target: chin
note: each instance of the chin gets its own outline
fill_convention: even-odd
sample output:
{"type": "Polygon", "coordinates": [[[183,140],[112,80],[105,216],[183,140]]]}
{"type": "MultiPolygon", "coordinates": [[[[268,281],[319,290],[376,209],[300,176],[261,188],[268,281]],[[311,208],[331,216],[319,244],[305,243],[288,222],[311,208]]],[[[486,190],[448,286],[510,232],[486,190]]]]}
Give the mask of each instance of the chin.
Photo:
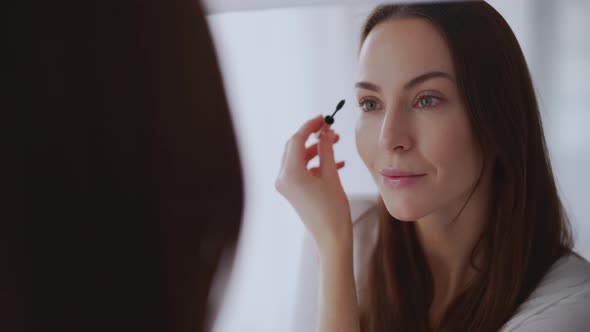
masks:
{"type": "Polygon", "coordinates": [[[398,220],[406,222],[413,222],[418,220],[428,214],[418,207],[411,204],[405,203],[403,202],[389,203],[384,199],[384,203],[390,215],[398,220]]]}

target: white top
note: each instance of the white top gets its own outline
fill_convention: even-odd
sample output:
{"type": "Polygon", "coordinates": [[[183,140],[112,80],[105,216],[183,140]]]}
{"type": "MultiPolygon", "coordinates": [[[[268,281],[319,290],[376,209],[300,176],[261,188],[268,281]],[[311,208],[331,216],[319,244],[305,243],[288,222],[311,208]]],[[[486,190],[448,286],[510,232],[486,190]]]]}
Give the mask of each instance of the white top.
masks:
{"type": "MultiPolygon", "coordinates": [[[[503,327],[499,332],[573,332],[590,331],[590,263],[575,256],[571,255],[560,259],[552,266],[539,285],[528,298],[517,310],[515,314],[503,327]]],[[[292,332],[311,332],[316,330],[318,309],[319,277],[318,257],[313,239],[307,234],[304,242],[296,295],[296,299],[292,332]]],[[[365,281],[368,261],[376,240],[377,231],[378,213],[376,206],[376,197],[365,196],[349,197],[354,227],[354,270],[357,287],[357,292],[361,292],[365,281]]]]}

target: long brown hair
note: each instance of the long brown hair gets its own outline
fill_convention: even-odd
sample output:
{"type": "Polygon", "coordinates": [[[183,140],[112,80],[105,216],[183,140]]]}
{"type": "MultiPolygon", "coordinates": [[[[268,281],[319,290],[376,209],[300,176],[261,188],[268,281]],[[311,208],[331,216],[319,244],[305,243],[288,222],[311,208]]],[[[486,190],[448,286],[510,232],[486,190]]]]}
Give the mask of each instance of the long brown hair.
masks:
{"type": "MultiPolygon", "coordinates": [[[[207,300],[212,280],[222,254],[234,246],[240,229],[243,206],[243,182],[236,138],[211,37],[199,2],[195,0],[161,1],[57,1],[22,4],[22,12],[10,12],[19,19],[19,36],[8,50],[14,51],[15,66],[19,71],[13,82],[14,93],[23,97],[11,112],[22,114],[26,120],[18,128],[24,148],[16,148],[24,158],[23,163],[11,176],[17,178],[15,187],[2,187],[19,200],[17,216],[2,219],[14,226],[3,230],[9,241],[2,241],[2,253],[9,256],[3,268],[2,297],[2,330],[21,331],[203,331],[207,314],[207,300]]],[[[14,138],[9,144],[13,146],[22,142],[14,138]]],[[[5,160],[12,164],[13,157],[4,155],[5,160]]]]}
{"type": "MultiPolygon", "coordinates": [[[[436,331],[498,331],[514,313],[517,308],[531,293],[554,262],[563,255],[571,252],[572,240],[568,221],[559,198],[548,156],[537,103],[530,75],[522,51],[511,29],[499,13],[483,1],[401,5],[380,5],[369,15],[362,32],[362,43],[374,27],[383,21],[405,17],[413,17],[425,19],[439,29],[446,39],[454,62],[459,90],[464,100],[472,126],[482,149],[484,158],[490,158],[492,182],[489,219],[483,233],[471,253],[471,261],[478,274],[463,292],[458,295],[447,309],[436,331]],[[475,266],[476,256],[481,264],[475,266]]],[[[361,307],[361,323],[363,331],[401,331],[422,332],[434,330],[429,321],[429,308],[433,298],[433,278],[417,236],[415,225],[397,220],[389,214],[380,200],[379,234],[376,247],[370,262],[367,296],[361,307]]]]}

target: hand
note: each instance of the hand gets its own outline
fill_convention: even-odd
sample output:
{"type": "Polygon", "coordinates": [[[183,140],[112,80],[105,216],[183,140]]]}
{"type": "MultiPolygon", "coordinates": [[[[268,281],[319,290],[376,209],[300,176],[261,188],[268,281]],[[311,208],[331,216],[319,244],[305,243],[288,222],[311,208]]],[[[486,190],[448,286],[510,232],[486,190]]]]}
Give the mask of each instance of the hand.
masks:
{"type": "Polygon", "coordinates": [[[349,203],[340,181],[337,169],[344,167],[344,162],[335,163],[333,146],[340,138],[324,122],[323,117],[319,116],[305,123],[291,138],[286,145],[279,174],[275,183],[276,190],[288,200],[313,236],[320,249],[338,242],[352,241],[352,227],[349,203]],[[319,142],[306,148],[305,144],[311,134],[322,130],[319,142]],[[320,166],[308,169],[308,162],[317,155],[319,155],[320,166]]]}

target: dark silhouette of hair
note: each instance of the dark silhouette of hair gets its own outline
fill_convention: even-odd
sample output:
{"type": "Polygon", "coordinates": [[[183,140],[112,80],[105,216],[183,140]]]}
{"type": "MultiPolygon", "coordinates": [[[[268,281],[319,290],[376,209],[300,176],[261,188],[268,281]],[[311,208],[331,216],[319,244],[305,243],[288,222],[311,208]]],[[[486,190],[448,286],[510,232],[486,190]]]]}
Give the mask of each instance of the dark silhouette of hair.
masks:
{"type": "Polygon", "coordinates": [[[203,331],[207,313],[207,299],[211,283],[222,253],[233,248],[240,228],[243,206],[243,184],[237,144],[211,37],[198,1],[56,1],[21,2],[16,29],[19,36],[11,39],[17,75],[12,87],[20,99],[18,108],[10,109],[24,118],[11,145],[23,144],[23,149],[15,148],[24,161],[11,175],[17,179],[11,193],[19,202],[17,214],[10,214],[9,239],[2,244],[3,254],[8,256],[3,267],[2,298],[2,331],[203,331]]]}
{"type": "Polygon", "coordinates": [[[497,331],[508,321],[518,307],[535,288],[553,263],[562,256],[571,252],[572,242],[568,221],[560,202],[548,156],[532,81],[521,49],[512,31],[500,14],[484,1],[432,3],[431,4],[383,5],[376,8],[366,21],[362,35],[362,43],[374,27],[385,21],[408,17],[423,19],[434,25],[446,38],[455,67],[459,91],[464,100],[470,121],[482,149],[484,158],[491,167],[492,187],[490,194],[491,212],[484,232],[472,252],[472,263],[480,256],[482,264],[474,267],[479,271],[476,277],[448,308],[438,327],[433,327],[429,322],[429,308],[433,298],[433,278],[417,236],[414,224],[398,221],[390,215],[380,200],[381,217],[378,243],[370,263],[368,295],[361,314],[363,331],[497,331]]]}

